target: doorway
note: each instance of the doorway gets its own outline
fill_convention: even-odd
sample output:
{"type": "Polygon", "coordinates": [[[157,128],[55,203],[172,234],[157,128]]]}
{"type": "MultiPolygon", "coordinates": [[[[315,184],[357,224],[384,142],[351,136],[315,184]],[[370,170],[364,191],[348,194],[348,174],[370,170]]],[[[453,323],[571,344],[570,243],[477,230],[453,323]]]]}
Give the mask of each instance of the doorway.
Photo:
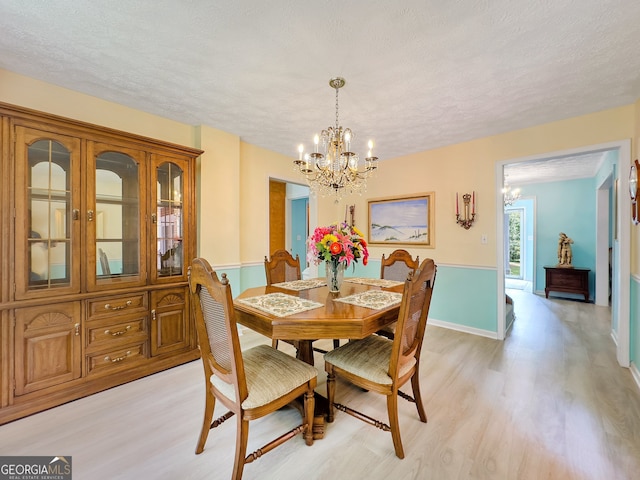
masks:
{"type": "Polygon", "coordinates": [[[301,269],[304,270],[306,266],[306,241],[309,234],[310,214],[311,205],[309,197],[309,187],[277,179],[269,179],[269,255],[279,249],[286,249],[294,256],[298,255],[300,259],[301,269]]]}
{"type": "Polygon", "coordinates": [[[534,199],[520,199],[512,205],[506,206],[504,213],[504,242],[505,288],[523,290],[532,293],[535,276],[533,254],[535,250],[534,241],[535,236],[533,219],[534,199]]]}
{"type": "MultiPolygon", "coordinates": [[[[617,201],[618,209],[600,209],[596,218],[596,231],[608,231],[610,215],[614,215],[614,236],[612,262],[614,288],[612,290],[612,334],[616,339],[618,364],[625,367],[629,367],[630,309],[630,261],[622,261],[623,255],[629,256],[631,251],[630,228],[630,202],[617,201]]],[[[502,188],[504,180],[504,167],[509,164],[534,163],[597,152],[608,152],[618,157],[613,168],[618,172],[628,171],[631,161],[631,145],[629,140],[615,142],[527,157],[497,162],[495,170],[497,228],[497,238],[504,238],[507,225],[504,219],[504,212],[502,188]]],[[[498,328],[497,335],[498,339],[504,339],[506,330],[504,297],[505,293],[505,275],[500,273],[497,277],[498,328]]],[[[498,272],[505,272],[505,241],[498,241],[497,246],[498,272]]],[[[617,175],[620,184],[618,192],[628,190],[628,180],[625,175],[617,175]]],[[[597,269],[596,276],[596,283],[600,274],[608,277],[608,269],[597,269]]],[[[608,246],[596,245],[597,252],[604,251],[608,252],[608,246]]]]}
{"type": "Polygon", "coordinates": [[[270,179],[269,182],[269,247],[268,251],[269,255],[280,249],[286,249],[286,182],[270,179]]]}
{"type": "Polygon", "coordinates": [[[292,198],[291,203],[290,238],[291,252],[294,257],[297,255],[300,260],[301,269],[305,270],[307,266],[306,255],[306,241],[309,235],[309,198],[308,197],[292,198]]]}
{"type": "Polygon", "coordinates": [[[508,279],[522,280],[523,278],[521,253],[523,245],[522,238],[523,209],[517,208],[513,208],[505,210],[506,241],[506,245],[505,249],[506,257],[505,274],[508,279]]]}

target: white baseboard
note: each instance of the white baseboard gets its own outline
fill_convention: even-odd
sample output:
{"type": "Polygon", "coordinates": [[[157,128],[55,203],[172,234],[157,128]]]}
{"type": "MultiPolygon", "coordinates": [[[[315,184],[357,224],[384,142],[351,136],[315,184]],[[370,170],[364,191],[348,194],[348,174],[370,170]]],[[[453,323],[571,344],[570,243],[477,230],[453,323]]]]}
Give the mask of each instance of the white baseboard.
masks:
{"type": "Polygon", "coordinates": [[[435,319],[429,318],[427,324],[462,332],[485,337],[493,339],[497,339],[497,333],[495,332],[457,324],[443,321],[435,319]]]}
{"type": "Polygon", "coordinates": [[[639,390],[640,388],[640,371],[635,363],[631,362],[631,363],[629,368],[637,386],[639,390]]]}

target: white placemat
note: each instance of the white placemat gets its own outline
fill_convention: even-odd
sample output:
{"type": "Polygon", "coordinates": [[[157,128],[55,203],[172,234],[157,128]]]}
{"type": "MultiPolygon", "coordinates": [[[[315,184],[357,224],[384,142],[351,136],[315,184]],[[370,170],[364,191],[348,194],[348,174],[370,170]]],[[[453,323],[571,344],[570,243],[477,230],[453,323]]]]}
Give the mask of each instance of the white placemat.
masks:
{"type": "Polygon", "coordinates": [[[372,309],[379,310],[387,308],[401,303],[402,298],[402,294],[394,292],[390,292],[381,290],[370,290],[341,298],[339,298],[334,300],[372,309]]]}
{"type": "Polygon", "coordinates": [[[259,296],[234,300],[235,303],[239,303],[279,317],[282,317],[325,306],[324,304],[281,293],[271,293],[259,296]]]}
{"type": "Polygon", "coordinates": [[[374,286],[382,287],[386,288],[398,286],[403,284],[404,282],[382,279],[371,278],[351,277],[345,277],[344,281],[359,284],[374,286]]]}
{"type": "Polygon", "coordinates": [[[297,280],[272,284],[272,286],[295,291],[300,291],[320,287],[326,285],[326,280],[318,279],[309,279],[305,280],[297,280]]]}

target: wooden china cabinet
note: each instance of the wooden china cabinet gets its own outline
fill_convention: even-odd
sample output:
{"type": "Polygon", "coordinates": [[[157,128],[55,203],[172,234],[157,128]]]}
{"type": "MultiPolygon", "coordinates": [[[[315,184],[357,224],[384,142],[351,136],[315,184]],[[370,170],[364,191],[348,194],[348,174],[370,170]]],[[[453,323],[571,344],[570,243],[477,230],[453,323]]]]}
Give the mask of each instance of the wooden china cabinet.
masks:
{"type": "Polygon", "coordinates": [[[0,424],[196,359],[199,355],[189,305],[186,267],[195,253],[195,159],[202,151],[0,103],[0,188],[2,237],[0,241],[1,262],[0,393],[0,424]]]}

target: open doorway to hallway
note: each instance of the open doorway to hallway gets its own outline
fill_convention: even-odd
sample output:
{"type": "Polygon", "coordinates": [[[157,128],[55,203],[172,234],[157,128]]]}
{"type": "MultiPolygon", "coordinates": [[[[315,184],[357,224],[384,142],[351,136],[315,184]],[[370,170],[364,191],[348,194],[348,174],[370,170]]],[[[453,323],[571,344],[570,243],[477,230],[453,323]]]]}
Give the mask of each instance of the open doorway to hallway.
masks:
{"type": "MultiPolygon", "coordinates": [[[[497,237],[504,240],[497,243],[498,274],[498,338],[505,338],[506,329],[504,297],[505,291],[506,251],[505,232],[507,224],[504,219],[504,208],[502,191],[505,175],[509,175],[510,184],[518,185],[512,166],[523,167],[522,171],[528,174],[545,174],[550,178],[546,182],[539,179],[535,183],[558,182],[567,174],[575,175],[578,167],[584,166],[586,156],[604,155],[605,168],[600,162],[594,172],[581,178],[593,178],[594,202],[584,206],[591,209],[590,216],[580,215],[575,217],[591,222],[597,232],[604,232],[593,240],[595,253],[590,260],[595,289],[596,304],[609,305],[608,293],[609,271],[609,248],[612,247],[612,261],[611,335],[616,342],[618,361],[621,366],[629,366],[630,310],[630,263],[627,258],[631,251],[630,232],[630,202],[618,201],[614,192],[626,191],[628,184],[626,177],[618,172],[628,171],[631,161],[631,145],[629,139],[615,142],[496,162],[497,237]],[[612,184],[617,178],[620,182],[619,189],[613,189],[612,184]],[[554,161],[559,168],[551,168],[554,161]],[[616,203],[618,208],[612,208],[616,203]],[[598,301],[603,296],[603,302],[598,301]]],[[[536,249],[547,249],[538,255],[534,252],[534,272],[541,271],[545,262],[555,261],[555,252],[550,250],[551,239],[563,226],[551,225],[555,230],[536,243],[536,249]]],[[[535,217],[537,238],[541,235],[542,226],[537,224],[541,219],[550,218],[560,209],[565,208],[564,200],[559,200],[556,205],[545,205],[547,214],[539,211],[541,207],[537,202],[535,217]]],[[[534,278],[534,293],[544,290],[544,271],[534,278]]]]}
{"type": "Polygon", "coordinates": [[[309,219],[310,215],[309,194],[309,187],[277,179],[269,179],[269,254],[279,249],[286,249],[294,256],[299,255],[302,270],[306,269],[306,243],[309,233],[309,219]]]}

